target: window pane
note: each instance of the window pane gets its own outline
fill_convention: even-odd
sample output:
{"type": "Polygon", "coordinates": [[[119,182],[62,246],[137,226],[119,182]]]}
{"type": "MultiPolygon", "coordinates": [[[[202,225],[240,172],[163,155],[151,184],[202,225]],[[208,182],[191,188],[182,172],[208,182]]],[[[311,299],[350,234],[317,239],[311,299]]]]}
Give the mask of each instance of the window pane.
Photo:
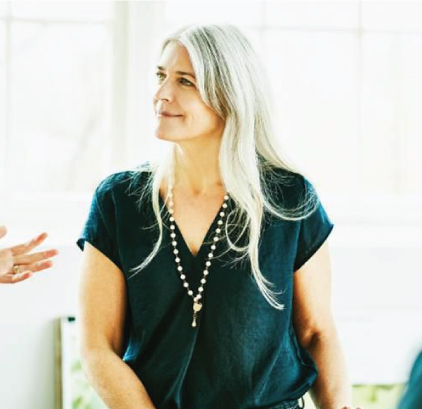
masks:
{"type": "Polygon", "coordinates": [[[358,83],[358,67],[356,62],[358,54],[358,39],[355,34],[347,32],[307,32],[268,30],[265,38],[268,57],[266,62],[276,107],[276,133],[282,136],[282,144],[293,161],[316,180],[320,180],[323,188],[335,193],[346,193],[356,186],[356,166],[358,131],[357,117],[358,83]]]}
{"type": "Polygon", "coordinates": [[[36,19],[42,19],[55,20],[53,19],[67,20],[100,21],[112,19],[113,7],[114,2],[110,1],[23,1],[18,1],[16,2],[11,2],[11,13],[13,17],[36,19]]]}
{"type": "Polygon", "coordinates": [[[404,155],[402,164],[403,173],[403,191],[407,193],[422,193],[422,163],[421,159],[422,149],[422,123],[421,118],[422,96],[422,82],[421,78],[422,66],[422,36],[407,35],[401,37],[401,54],[396,60],[401,64],[401,74],[400,78],[403,82],[401,89],[403,94],[401,111],[399,115],[400,121],[403,125],[402,130],[404,142],[404,155]]]}
{"type": "Polygon", "coordinates": [[[420,109],[422,105],[422,82],[420,76],[422,68],[422,39],[420,35],[397,35],[393,33],[365,33],[362,38],[362,59],[363,63],[362,78],[362,159],[363,173],[366,177],[362,182],[366,192],[373,192],[399,194],[408,193],[422,193],[422,165],[420,158],[422,151],[420,109]]]}
{"type": "Polygon", "coordinates": [[[263,13],[262,3],[258,1],[246,1],[242,2],[230,1],[225,2],[213,1],[175,1],[175,2],[165,2],[165,21],[170,24],[174,23],[182,25],[183,24],[218,23],[227,23],[243,25],[260,25],[262,20],[262,11],[263,13]]]}
{"type": "Polygon", "coordinates": [[[400,185],[400,164],[399,160],[400,154],[400,141],[398,131],[398,120],[399,96],[398,91],[399,79],[397,75],[397,37],[391,34],[377,33],[365,33],[362,38],[362,103],[361,107],[362,127],[362,173],[366,176],[362,181],[362,186],[367,193],[399,193],[400,185]]]}
{"type": "Polygon", "coordinates": [[[0,2],[0,17],[3,17],[7,15],[8,13],[9,2],[1,1],[0,2]]]}
{"type": "Polygon", "coordinates": [[[98,179],[103,164],[109,127],[106,120],[109,106],[110,76],[108,70],[110,66],[109,55],[110,38],[107,29],[102,26],[41,25],[29,23],[12,23],[11,38],[12,43],[11,72],[11,125],[9,163],[11,186],[15,191],[75,191],[90,190],[94,180],[98,179]]]}

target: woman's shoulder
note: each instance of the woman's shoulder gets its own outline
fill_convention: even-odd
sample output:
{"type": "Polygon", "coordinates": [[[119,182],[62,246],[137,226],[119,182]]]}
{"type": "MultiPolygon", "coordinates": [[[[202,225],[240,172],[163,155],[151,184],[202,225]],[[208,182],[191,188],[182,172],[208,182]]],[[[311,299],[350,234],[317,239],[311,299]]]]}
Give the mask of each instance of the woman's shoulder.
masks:
{"type": "Polygon", "coordinates": [[[311,186],[310,182],[305,176],[305,175],[296,171],[284,168],[278,167],[273,167],[265,170],[265,183],[267,187],[271,190],[276,191],[282,194],[297,195],[303,195],[304,191],[311,186]]]}
{"type": "Polygon", "coordinates": [[[109,195],[126,195],[137,194],[140,188],[144,186],[148,176],[151,174],[148,165],[148,161],[135,168],[122,171],[115,172],[109,175],[99,182],[96,188],[96,195],[102,196],[109,195]]]}
{"type": "Polygon", "coordinates": [[[297,171],[284,168],[273,168],[267,173],[266,182],[266,191],[277,204],[282,206],[284,210],[288,212],[291,211],[295,214],[306,214],[310,211],[315,209],[319,203],[319,197],[313,184],[306,175],[297,171]]]}

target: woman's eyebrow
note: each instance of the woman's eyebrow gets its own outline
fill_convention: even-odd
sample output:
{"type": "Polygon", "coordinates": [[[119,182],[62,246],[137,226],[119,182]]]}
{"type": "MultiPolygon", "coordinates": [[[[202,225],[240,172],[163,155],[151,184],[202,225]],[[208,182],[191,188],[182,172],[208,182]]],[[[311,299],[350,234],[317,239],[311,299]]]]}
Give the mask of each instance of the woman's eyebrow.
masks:
{"type": "MultiPolygon", "coordinates": [[[[176,74],[183,75],[191,76],[192,78],[196,79],[195,75],[191,73],[182,71],[176,71],[176,74]]],[[[158,66],[157,65],[157,69],[162,70],[160,71],[165,71],[164,67],[158,66]]]]}

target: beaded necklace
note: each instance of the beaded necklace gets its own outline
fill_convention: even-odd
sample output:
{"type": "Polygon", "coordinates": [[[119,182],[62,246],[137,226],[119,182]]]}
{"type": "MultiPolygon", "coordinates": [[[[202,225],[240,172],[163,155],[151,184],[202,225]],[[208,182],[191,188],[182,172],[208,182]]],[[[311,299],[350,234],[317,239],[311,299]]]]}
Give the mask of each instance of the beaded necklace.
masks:
{"type": "Polygon", "coordinates": [[[173,206],[174,205],[173,198],[173,187],[170,183],[169,188],[169,199],[170,226],[173,249],[173,252],[175,256],[175,260],[183,285],[186,289],[188,294],[193,300],[193,316],[192,327],[197,327],[197,316],[203,305],[201,302],[202,294],[204,290],[204,286],[206,282],[206,278],[209,274],[209,270],[211,265],[211,260],[214,256],[213,252],[216,248],[216,242],[220,239],[219,235],[222,231],[221,227],[227,206],[227,201],[230,197],[226,194],[224,197],[224,201],[222,205],[223,210],[219,214],[220,217],[217,223],[217,227],[215,231],[215,235],[213,239],[213,243],[211,246],[211,250],[208,255],[208,259],[205,264],[205,268],[203,271],[203,276],[201,280],[201,284],[199,288],[196,297],[190,288],[189,284],[186,280],[186,276],[183,271],[183,266],[181,265],[181,261],[178,255],[179,251],[177,247],[175,228],[175,220],[173,216],[174,211],[173,206]]]}

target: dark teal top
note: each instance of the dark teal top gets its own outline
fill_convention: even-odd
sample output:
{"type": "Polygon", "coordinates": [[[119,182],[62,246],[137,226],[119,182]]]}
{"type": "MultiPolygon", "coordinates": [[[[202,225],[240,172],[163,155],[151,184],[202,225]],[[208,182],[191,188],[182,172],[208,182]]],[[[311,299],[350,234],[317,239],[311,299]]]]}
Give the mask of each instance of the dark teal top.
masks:
{"type": "MultiPolygon", "coordinates": [[[[274,291],[284,291],[277,299],[286,306],[284,310],[277,310],[266,301],[255,283],[248,258],[234,263],[232,258],[240,255],[232,250],[222,253],[229,248],[226,239],[218,241],[203,293],[203,307],[198,316],[196,329],[192,327],[192,299],[187,293],[176,267],[170,235],[167,207],[164,207],[164,241],[160,252],[147,267],[132,278],[130,269],[140,264],[152,249],[153,242],[158,236],[158,229],[145,228],[154,224],[155,219],[149,197],[138,206],[139,192],[150,172],[126,172],[113,174],[100,183],[94,194],[88,219],[77,243],[82,250],[87,240],[120,268],[126,279],[129,309],[127,317],[124,360],[135,372],[145,387],[157,409],[238,409],[265,408],[279,403],[298,399],[308,391],[317,378],[318,370],[312,358],[298,343],[292,321],[293,275],[319,248],[334,228],[319,199],[318,209],[307,218],[299,221],[286,221],[265,215],[259,250],[260,268],[265,277],[275,284],[274,291]]],[[[176,224],[176,238],[182,265],[191,289],[197,292],[219,217],[217,214],[197,255],[193,257],[176,224]]],[[[290,183],[274,185],[276,196],[285,207],[293,207],[313,186],[306,178],[298,174],[277,169],[291,176],[290,183]]],[[[234,207],[231,197],[228,201],[228,212],[234,207]]],[[[161,196],[160,205],[165,206],[161,196]]]]}

